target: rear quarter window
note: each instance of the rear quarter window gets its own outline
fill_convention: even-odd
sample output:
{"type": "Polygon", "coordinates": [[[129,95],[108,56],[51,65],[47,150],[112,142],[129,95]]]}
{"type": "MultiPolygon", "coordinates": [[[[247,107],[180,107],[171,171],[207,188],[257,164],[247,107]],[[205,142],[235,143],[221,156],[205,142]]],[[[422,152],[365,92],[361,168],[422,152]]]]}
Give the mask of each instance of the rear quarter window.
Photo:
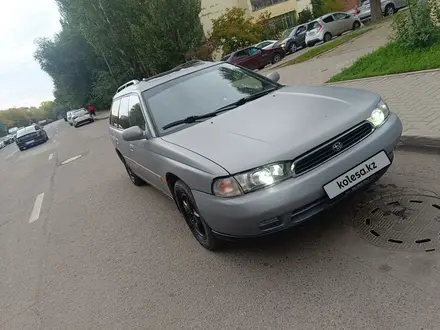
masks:
{"type": "Polygon", "coordinates": [[[323,22],[328,23],[335,21],[334,20],[333,16],[331,15],[326,17],[323,19],[323,22]]]}

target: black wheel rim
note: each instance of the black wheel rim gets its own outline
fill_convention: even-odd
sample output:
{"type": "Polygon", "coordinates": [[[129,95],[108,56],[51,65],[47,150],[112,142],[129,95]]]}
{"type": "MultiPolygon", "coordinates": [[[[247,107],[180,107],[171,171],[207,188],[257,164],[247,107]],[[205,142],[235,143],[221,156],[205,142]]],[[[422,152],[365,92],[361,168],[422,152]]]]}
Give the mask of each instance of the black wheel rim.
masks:
{"type": "Polygon", "coordinates": [[[182,192],[179,197],[180,202],[181,210],[188,225],[193,233],[199,241],[204,242],[207,240],[206,230],[200,215],[191,201],[188,197],[186,193],[182,192]]]}
{"type": "Polygon", "coordinates": [[[280,55],[275,55],[274,58],[274,62],[276,63],[280,61],[280,55]]]}
{"type": "Polygon", "coordinates": [[[125,165],[126,169],[127,172],[132,182],[135,183],[136,181],[136,177],[128,165],[125,165]]]}

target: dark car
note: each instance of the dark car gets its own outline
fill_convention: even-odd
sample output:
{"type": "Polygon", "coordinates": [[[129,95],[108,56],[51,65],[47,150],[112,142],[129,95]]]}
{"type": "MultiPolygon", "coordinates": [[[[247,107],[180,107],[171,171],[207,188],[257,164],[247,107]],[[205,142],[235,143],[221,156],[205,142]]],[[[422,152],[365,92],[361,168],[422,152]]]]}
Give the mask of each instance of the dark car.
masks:
{"type": "Polygon", "coordinates": [[[280,47],[284,49],[286,53],[294,53],[300,48],[306,47],[305,39],[306,35],[307,25],[303,24],[284,31],[282,34],[281,38],[278,42],[273,45],[273,47],[280,47]]]}
{"type": "Polygon", "coordinates": [[[268,49],[263,49],[255,47],[248,47],[229,54],[222,58],[222,62],[223,61],[238,65],[252,70],[257,69],[262,69],[267,65],[271,63],[273,64],[279,62],[285,55],[285,51],[280,47],[276,47],[268,49]]]}
{"type": "Polygon", "coordinates": [[[20,129],[17,133],[16,139],[15,140],[18,147],[21,151],[36,145],[47,142],[48,138],[47,134],[43,128],[38,125],[32,125],[27,127],[20,129]]]}

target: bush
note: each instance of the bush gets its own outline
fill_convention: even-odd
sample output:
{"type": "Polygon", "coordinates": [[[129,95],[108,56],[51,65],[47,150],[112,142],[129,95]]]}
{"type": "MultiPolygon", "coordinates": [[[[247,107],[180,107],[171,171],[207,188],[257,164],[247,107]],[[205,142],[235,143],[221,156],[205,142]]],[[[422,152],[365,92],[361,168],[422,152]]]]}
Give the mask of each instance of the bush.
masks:
{"type": "Polygon", "coordinates": [[[409,8],[408,12],[401,12],[393,17],[392,27],[393,27],[395,34],[394,38],[397,43],[403,47],[409,49],[428,47],[432,45],[440,40],[440,28],[435,23],[431,15],[436,12],[435,1],[417,0],[408,0],[408,4],[409,8]]]}
{"type": "Polygon", "coordinates": [[[307,7],[305,9],[300,12],[299,13],[299,24],[303,24],[308,22],[312,20],[313,18],[313,14],[311,10],[307,7]]]}

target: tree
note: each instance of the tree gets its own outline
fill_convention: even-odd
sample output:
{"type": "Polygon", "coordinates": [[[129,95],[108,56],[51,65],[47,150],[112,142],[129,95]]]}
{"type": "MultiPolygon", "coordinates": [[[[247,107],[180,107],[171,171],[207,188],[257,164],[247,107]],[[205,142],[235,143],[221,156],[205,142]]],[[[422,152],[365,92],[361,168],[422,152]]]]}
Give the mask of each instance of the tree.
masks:
{"type": "Polygon", "coordinates": [[[311,10],[307,7],[306,8],[302,10],[299,14],[299,24],[303,24],[308,22],[312,20],[313,18],[313,14],[311,10]]]}
{"type": "Polygon", "coordinates": [[[326,11],[323,0],[311,0],[312,9],[313,17],[317,18],[325,14],[326,12],[326,11]]]}
{"type": "Polygon", "coordinates": [[[225,54],[233,51],[256,43],[260,41],[260,38],[258,29],[251,18],[246,18],[245,16],[246,10],[241,8],[233,8],[231,9],[227,9],[225,13],[216,19],[212,20],[213,25],[210,39],[217,47],[222,49],[225,54]]]}
{"type": "Polygon", "coordinates": [[[323,5],[325,13],[336,12],[344,11],[344,5],[343,1],[339,0],[323,0],[323,5]]]}
{"type": "Polygon", "coordinates": [[[379,20],[383,18],[383,16],[381,8],[381,0],[370,0],[371,19],[372,22],[379,20]]]}

